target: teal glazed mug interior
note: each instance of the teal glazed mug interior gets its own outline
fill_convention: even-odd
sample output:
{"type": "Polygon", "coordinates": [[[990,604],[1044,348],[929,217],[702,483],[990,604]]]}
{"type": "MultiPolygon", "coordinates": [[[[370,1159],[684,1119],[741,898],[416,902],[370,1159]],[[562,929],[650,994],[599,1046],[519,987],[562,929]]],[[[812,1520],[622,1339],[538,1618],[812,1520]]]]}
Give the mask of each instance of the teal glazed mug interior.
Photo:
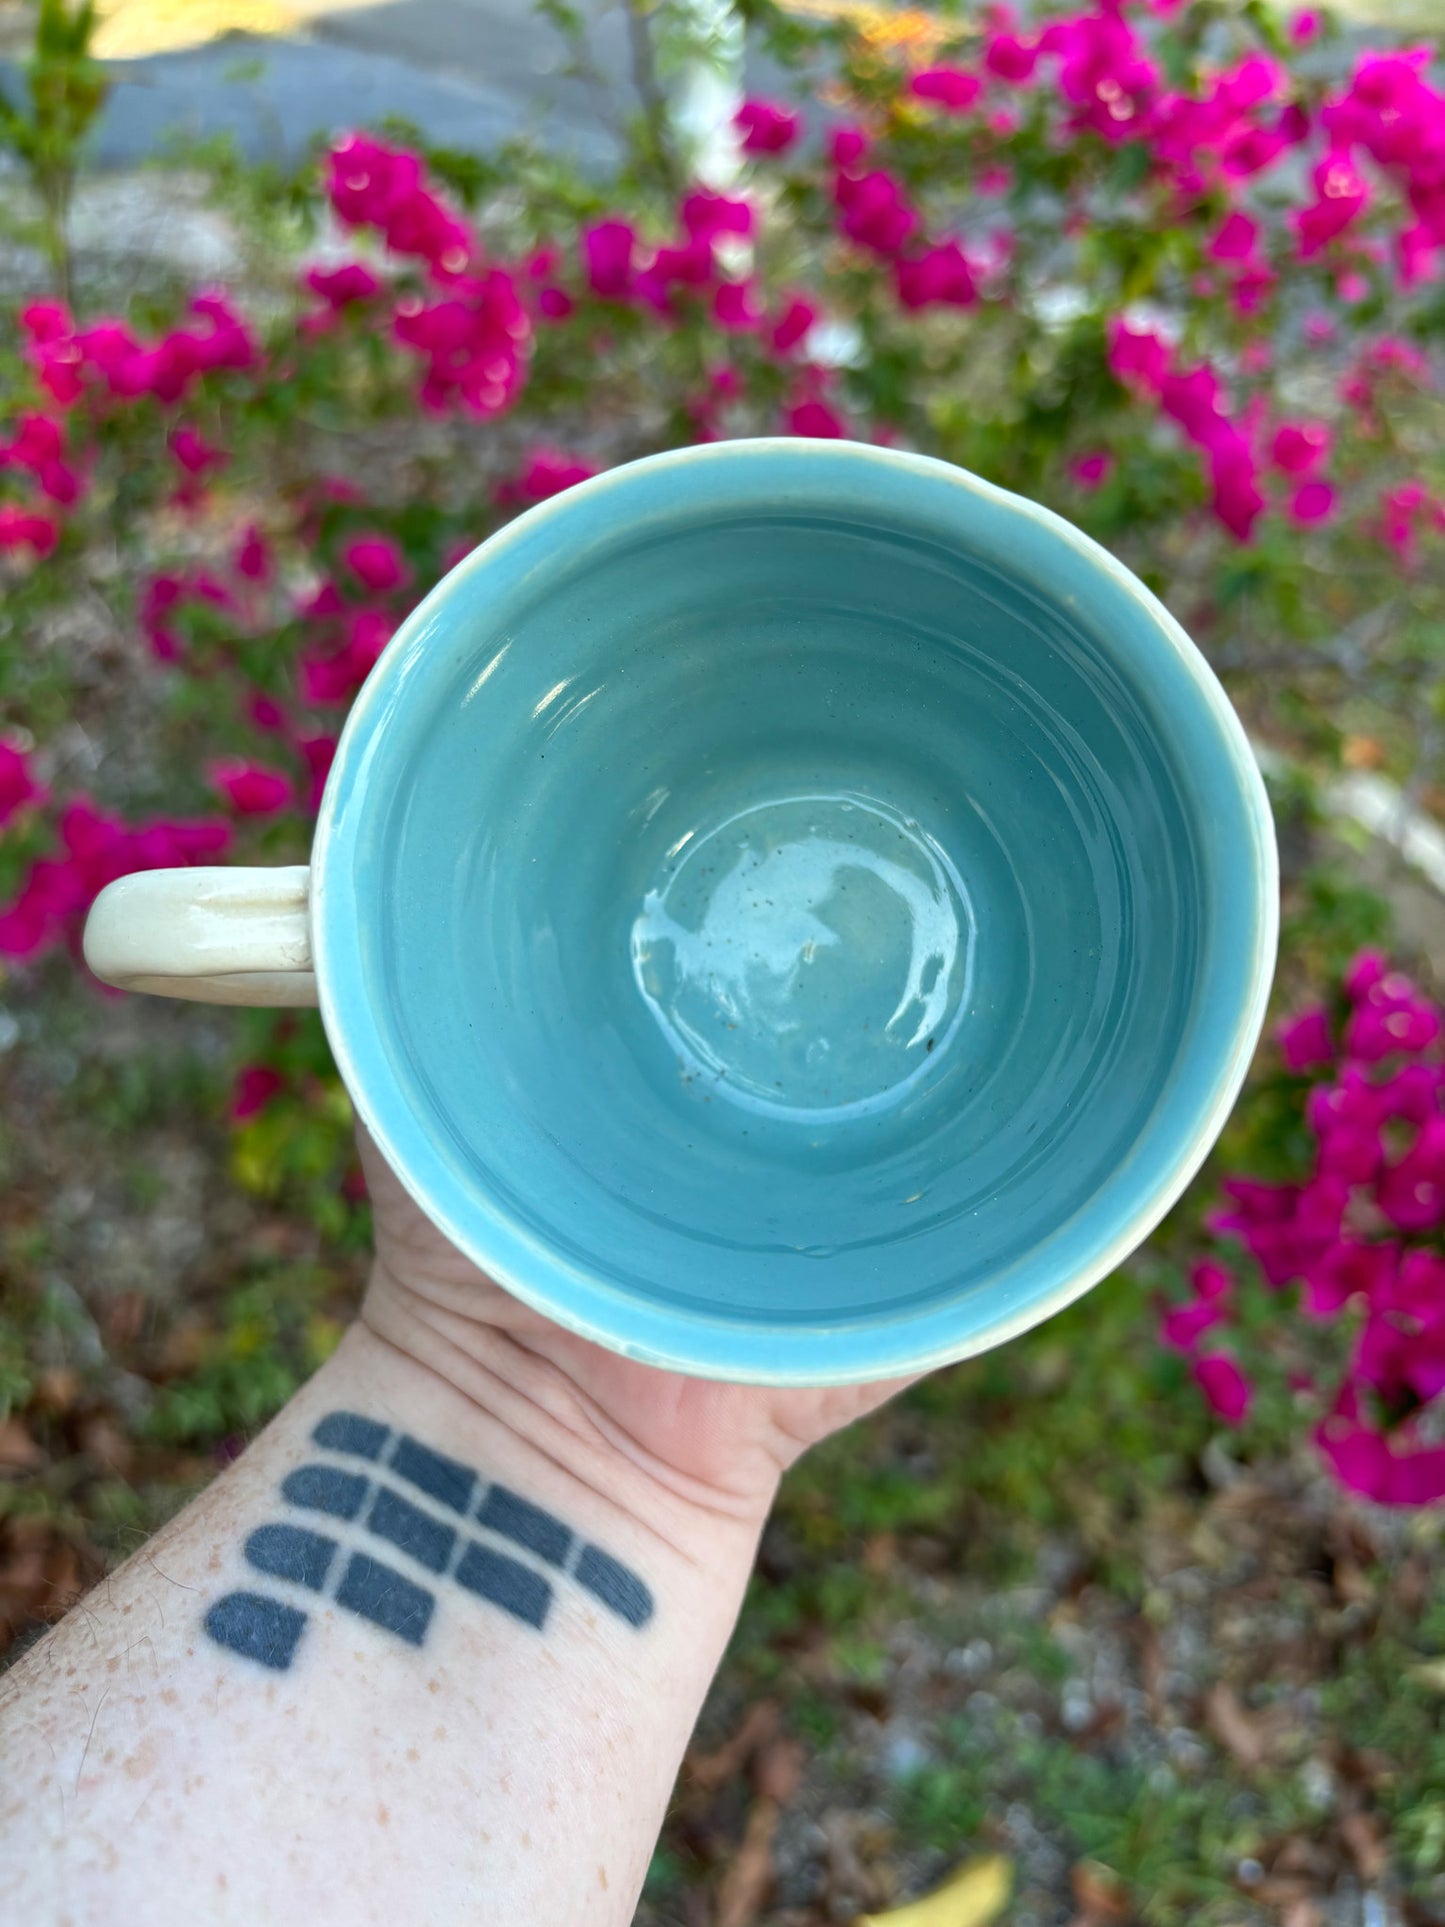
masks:
{"type": "Polygon", "coordinates": [[[1055,515],[935,460],[850,444],[767,439],[687,449],[612,470],[527,513],[487,541],[440,584],[399,631],[354,706],[328,783],[309,872],[178,872],[124,879],[97,902],[86,941],[97,974],[132,987],[263,1003],[316,998],[355,1107],[412,1196],[461,1250],[517,1296],[613,1350],[692,1374],[783,1385],[910,1374],[1003,1341],[1077,1298],[1146,1237],[1198,1167],[1228,1115],[1262,1023],[1276,942],[1277,866],[1268,804],[1244,732],[1204,660],[1171,616],[1116,559],[1055,515]]]}

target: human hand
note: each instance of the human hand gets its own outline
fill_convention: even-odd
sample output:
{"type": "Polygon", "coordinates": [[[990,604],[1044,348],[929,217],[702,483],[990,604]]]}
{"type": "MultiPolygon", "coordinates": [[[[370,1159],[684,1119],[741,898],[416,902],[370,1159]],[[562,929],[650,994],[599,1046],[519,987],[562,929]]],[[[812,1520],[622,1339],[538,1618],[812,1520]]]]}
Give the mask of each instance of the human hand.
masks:
{"type": "Polygon", "coordinates": [[[879,1406],[909,1380],[836,1387],[782,1389],[708,1381],[642,1365],[573,1334],[510,1295],[462,1256],[414,1203],[363,1130],[358,1143],[374,1209],[376,1263],[362,1318],[377,1335],[439,1370],[515,1426],[525,1429],[541,1414],[580,1441],[619,1453],[678,1496],[757,1525],[767,1513],[782,1471],[808,1447],[879,1406]]]}

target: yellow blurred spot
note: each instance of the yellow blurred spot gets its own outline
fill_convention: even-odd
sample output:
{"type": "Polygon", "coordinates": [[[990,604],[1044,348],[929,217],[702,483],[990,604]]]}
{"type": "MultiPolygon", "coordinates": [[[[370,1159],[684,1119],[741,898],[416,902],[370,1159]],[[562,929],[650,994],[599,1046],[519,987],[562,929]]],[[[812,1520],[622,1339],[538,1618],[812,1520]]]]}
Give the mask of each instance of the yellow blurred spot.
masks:
{"type": "Polygon", "coordinates": [[[856,1927],[985,1927],[999,1918],[1009,1899],[1013,1873],[1012,1863],[1004,1856],[994,1855],[971,1860],[931,1894],[885,1914],[861,1916],[856,1927]]]}
{"type": "Polygon", "coordinates": [[[99,22],[93,42],[93,51],[99,59],[124,60],[201,45],[231,32],[265,37],[294,33],[299,22],[296,10],[275,0],[99,0],[99,22]]]}
{"type": "Polygon", "coordinates": [[[946,41],[957,40],[970,29],[962,22],[944,19],[923,9],[879,5],[876,0],[783,0],[786,11],[803,17],[848,22],[868,48],[876,53],[900,52],[921,63],[930,58],[946,41]]]}

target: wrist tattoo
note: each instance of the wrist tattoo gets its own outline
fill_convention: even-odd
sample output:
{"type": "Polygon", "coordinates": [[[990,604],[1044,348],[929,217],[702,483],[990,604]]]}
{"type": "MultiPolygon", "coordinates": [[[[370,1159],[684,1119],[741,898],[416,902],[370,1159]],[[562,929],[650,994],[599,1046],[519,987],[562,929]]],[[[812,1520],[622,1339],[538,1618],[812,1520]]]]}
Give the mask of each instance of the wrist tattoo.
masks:
{"type": "Polygon", "coordinates": [[[448,1580],[539,1632],[545,1630],[559,1580],[568,1579],[630,1627],[640,1630],[655,1611],[652,1593],[637,1574],[541,1506],[387,1425],[350,1412],[332,1412],[313,1428],[312,1443],[327,1456],[291,1470],[280,1487],[292,1517],[255,1528],[245,1540],[244,1557],[253,1571],[274,1583],[271,1590],[236,1590],[215,1601],[204,1617],[205,1632],[220,1646],[279,1672],[291,1666],[311,1615],[274,1589],[275,1582],[302,1594],[318,1595],[417,1648],[425,1642],[437,1605],[436,1582],[448,1580]]]}

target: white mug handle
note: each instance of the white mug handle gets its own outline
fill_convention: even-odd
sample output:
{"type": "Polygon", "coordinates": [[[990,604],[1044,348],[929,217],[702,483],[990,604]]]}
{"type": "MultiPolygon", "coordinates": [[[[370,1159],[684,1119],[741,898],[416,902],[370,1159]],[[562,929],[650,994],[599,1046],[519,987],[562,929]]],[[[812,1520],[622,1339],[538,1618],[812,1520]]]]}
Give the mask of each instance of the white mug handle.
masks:
{"type": "Polygon", "coordinates": [[[199,867],[133,873],[108,884],[96,898],[86,922],[83,945],[86,962],[99,979],[118,988],[211,1003],[279,1007],[314,1006],[318,1000],[312,965],[309,920],[309,867],[247,868],[199,867]]]}

